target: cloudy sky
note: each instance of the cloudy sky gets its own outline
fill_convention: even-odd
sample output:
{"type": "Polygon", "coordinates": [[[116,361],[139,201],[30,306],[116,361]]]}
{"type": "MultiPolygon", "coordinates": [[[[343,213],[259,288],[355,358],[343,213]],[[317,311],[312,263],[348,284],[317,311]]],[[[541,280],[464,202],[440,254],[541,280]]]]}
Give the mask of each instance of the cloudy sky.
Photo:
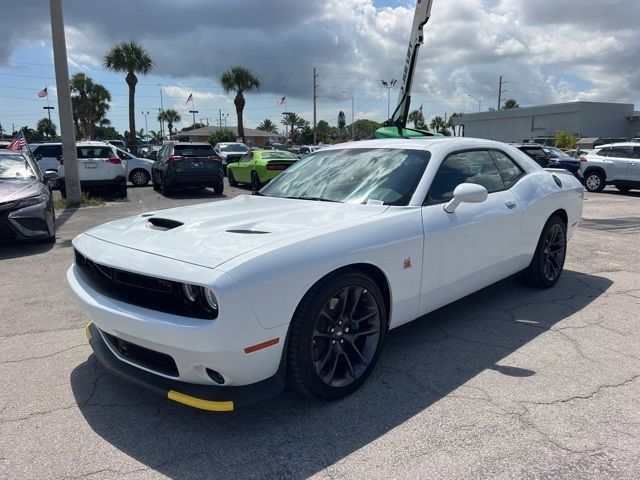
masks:
{"type": "MultiPolygon", "coordinates": [[[[276,106],[276,100],[286,95],[286,108],[312,120],[312,69],[318,67],[318,118],[335,125],[339,110],[344,110],[350,122],[352,95],[355,103],[355,118],[387,119],[387,91],[380,86],[380,79],[401,78],[415,1],[395,0],[165,0],[107,1],[63,0],[71,74],[81,70],[111,91],[113,102],[108,116],[120,132],[127,128],[127,88],[122,75],[106,71],[102,66],[102,57],[113,43],[132,39],[146,47],[157,65],[152,75],[140,78],[136,99],[137,128],[145,128],[143,112],[149,112],[148,129],[158,130],[157,114],[162,87],[165,108],[174,107],[183,114],[182,128],[192,122],[185,100],[193,92],[198,117],[217,124],[220,110],[229,114],[228,125],[236,124],[232,97],[224,95],[218,80],[222,71],[235,64],[250,68],[264,83],[260,93],[247,95],[245,126],[254,127],[267,117],[278,123],[284,108],[276,106]]],[[[504,98],[515,98],[521,106],[580,100],[634,103],[640,110],[640,0],[602,0],[594,3],[581,0],[435,0],[414,83],[413,108],[422,105],[426,118],[453,112],[471,112],[496,106],[499,75],[506,81],[504,98]]],[[[7,131],[11,126],[34,125],[44,114],[45,99],[37,99],[37,92],[48,85],[55,106],[55,80],[53,72],[48,2],[41,0],[6,0],[0,22],[0,122],[7,131]]],[[[397,101],[397,90],[391,90],[391,110],[397,101]]]]}

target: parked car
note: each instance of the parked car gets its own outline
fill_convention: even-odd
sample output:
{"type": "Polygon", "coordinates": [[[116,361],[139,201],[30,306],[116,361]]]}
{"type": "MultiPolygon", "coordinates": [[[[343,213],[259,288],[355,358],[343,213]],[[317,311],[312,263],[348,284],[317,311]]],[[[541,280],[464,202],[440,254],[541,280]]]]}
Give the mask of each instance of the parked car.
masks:
{"type": "Polygon", "coordinates": [[[340,398],[360,388],[376,365],[388,331],[522,270],[529,284],[545,289],[554,286],[562,274],[568,240],[576,230],[582,211],[583,187],[569,172],[547,172],[517,148],[494,141],[455,137],[434,137],[416,140],[384,139],[329,146],[302,159],[254,195],[243,195],[233,199],[142,214],[91,229],[72,240],[76,258],[66,274],[72,293],[91,320],[85,331],[98,360],[112,372],[183,404],[208,410],[231,410],[280,393],[288,382],[306,395],[323,400],[340,398]]]}
{"type": "MultiPolygon", "coordinates": [[[[104,142],[91,141],[87,142],[78,142],[76,146],[79,169],[80,186],[84,190],[106,190],[122,198],[127,198],[126,175],[125,165],[117,154],[116,147],[104,142]]],[[[61,197],[66,198],[64,157],[61,157],[58,168],[61,197]]]]}
{"type": "Polygon", "coordinates": [[[227,165],[238,161],[249,149],[244,143],[232,142],[219,142],[214,145],[214,150],[216,154],[221,159],[225,176],[227,172],[227,165]]]}
{"type": "Polygon", "coordinates": [[[303,145],[302,147],[301,145],[299,152],[300,156],[304,156],[314,152],[314,151],[318,150],[319,147],[311,145],[303,145]]]}
{"type": "Polygon", "coordinates": [[[580,168],[580,164],[579,160],[575,159],[560,149],[546,146],[542,148],[549,158],[548,168],[560,168],[568,170],[580,180],[582,179],[579,172],[580,168]]]}
{"type": "Polygon", "coordinates": [[[515,147],[526,154],[542,167],[548,169],[550,161],[549,157],[540,144],[530,143],[525,143],[523,144],[511,144],[515,147]]]}
{"type": "Polygon", "coordinates": [[[55,214],[51,190],[46,182],[53,178],[57,175],[52,172],[44,174],[37,165],[34,157],[27,151],[16,152],[4,149],[0,151],[0,241],[17,240],[42,239],[51,243],[55,242],[55,214]]]}
{"type": "Polygon", "coordinates": [[[154,145],[150,146],[147,153],[147,157],[151,160],[157,160],[157,156],[158,152],[162,149],[163,145],[154,145]]]}
{"type": "Polygon", "coordinates": [[[576,149],[572,149],[565,152],[571,157],[579,160],[579,159],[581,155],[585,155],[591,152],[593,150],[589,149],[582,149],[580,150],[576,149]]]}
{"type": "Polygon", "coordinates": [[[0,141],[0,149],[6,149],[11,142],[9,141],[0,141]]]}
{"type": "Polygon", "coordinates": [[[127,151],[127,148],[125,142],[122,140],[105,140],[105,142],[110,144],[114,146],[123,150],[127,151]]]}
{"type": "Polygon", "coordinates": [[[117,148],[116,149],[118,156],[124,161],[126,168],[126,177],[134,186],[144,186],[148,184],[151,178],[151,171],[154,161],[147,159],[137,157],[121,149],[117,148]]]}
{"type": "Polygon", "coordinates": [[[167,142],[158,154],[158,159],[152,166],[152,180],[154,189],[162,191],[163,195],[168,195],[174,188],[191,187],[212,187],[216,194],[222,194],[224,189],[224,182],[223,171],[220,158],[216,156],[213,148],[209,143],[187,142],[167,142]]]}
{"type": "Polygon", "coordinates": [[[259,190],[262,186],[278,176],[282,172],[299,160],[297,156],[291,152],[276,150],[270,150],[252,149],[237,162],[228,166],[227,173],[229,184],[234,187],[241,183],[250,184],[255,192],[259,190]]]}
{"type": "Polygon", "coordinates": [[[580,157],[580,171],[584,179],[584,187],[591,192],[600,192],[608,185],[614,185],[620,192],[627,192],[632,189],[640,189],[640,142],[623,142],[604,145],[598,147],[589,153],[580,157]]]}
{"type": "Polygon", "coordinates": [[[58,171],[59,162],[63,155],[62,152],[62,144],[58,142],[59,143],[38,143],[30,144],[29,147],[37,161],[39,166],[42,171],[53,170],[58,171]]]}

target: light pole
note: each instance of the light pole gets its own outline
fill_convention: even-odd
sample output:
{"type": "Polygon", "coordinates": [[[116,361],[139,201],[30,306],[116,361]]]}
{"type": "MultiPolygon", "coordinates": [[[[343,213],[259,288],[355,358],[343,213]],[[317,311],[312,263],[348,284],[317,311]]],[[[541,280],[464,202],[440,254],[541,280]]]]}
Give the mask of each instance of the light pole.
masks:
{"type": "Polygon", "coordinates": [[[141,112],[145,119],[145,134],[148,135],[148,129],[147,116],[149,115],[149,111],[146,112],[146,113],[143,111],[141,112]]]}
{"type": "MultiPolygon", "coordinates": [[[[294,112],[282,112],[282,115],[285,116],[285,144],[288,138],[288,131],[287,129],[288,125],[286,122],[286,116],[291,114],[294,112]]],[[[292,126],[292,131],[293,129],[293,124],[292,126]]]]}
{"type": "Polygon", "coordinates": [[[161,103],[160,110],[159,118],[160,120],[160,125],[161,135],[164,140],[164,122],[162,118],[162,115],[164,111],[163,104],[163,99],[162,84],[160,83],[156,84],[161,88],[159,88],[160,94],[160,105],[161,103]]]}
{"type": "Polygon", "coordinates": [[[468,96],[472,98],[478,102],[478,111],[480,114],[481,110],[481,98],[479,99],[472,95],[467,93],[468,96]]]}
{"type": "Polygon", "coordinates": [[[381,85],[388,90],[388,113],[387,118],[390,118],[390,90],[396,85],[397,81],[397,79],[392,79],[388,82],[383,79],[381,81],[381,85]]]}

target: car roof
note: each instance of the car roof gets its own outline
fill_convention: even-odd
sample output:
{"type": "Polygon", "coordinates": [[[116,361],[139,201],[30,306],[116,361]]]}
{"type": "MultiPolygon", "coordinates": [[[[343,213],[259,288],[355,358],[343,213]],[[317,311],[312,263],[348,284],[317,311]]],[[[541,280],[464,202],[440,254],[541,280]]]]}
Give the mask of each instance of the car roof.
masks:
{"type": "Polygon", "coordinates": [[[181,142],[177,141],[175,142],[171,142],[171,145],[175,146],[178,145],[182,146],[186,145],[195,146],[211,146],[211,144],[207,142],[181,142]]]}
{"type": "Polygon", "coordinates": [[[596,149],[600,149],[605,147],[624,146],[635,146],[640,147],[640,142],[615,142],[617,143],[612,143],[601,145],[593,148],[596,149]]]}
{"type": "Polygon", "coordinates": [[[468,137],[424,137],[426,138],[402,139],[380,139],[356,141],[330,145],[325,145],[321,147],[322,151],[337,149],[352,148],[387,148],[404,149],[427,150],[436,145],[446,145],[461,149],[468,148],[503,148],[507,143],[491,140],[468,137]]]}
{"type": "Polygon", "coordinates": [[[511,143],[509,144],[517,148],[525,147],[529,148],[530,147],[537,148],[541,148],[545,147],[541,144],[537,143],[511,143]]]}

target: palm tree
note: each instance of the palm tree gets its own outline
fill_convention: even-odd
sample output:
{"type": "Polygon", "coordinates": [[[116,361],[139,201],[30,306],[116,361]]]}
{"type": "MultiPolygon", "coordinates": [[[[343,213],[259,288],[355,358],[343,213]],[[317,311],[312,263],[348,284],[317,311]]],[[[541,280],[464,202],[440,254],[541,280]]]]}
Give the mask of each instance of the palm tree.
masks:
{"type": "Polygon", "coordinates": [[[443,119],[443,118],[439,116],[435,116],[432,120],[430,124],[430,127],[433,131],[444,134],[449,133],[446,129],[446,124],[443,119]]]}
{"type": "Polygon", "coordinates": [[[56,134],[56,126],[50,119],[45,117],[41,119],[37,122],[36,130],[45,137],[48,137],[52,142],[56,134]]]}
{"type": "Polygon", "coordinates": [[[300,116],[293,112],[289,112],[284,115],[284,117],[281,121],[282,124],[290,127],[291,131],[290,135],[292,143],[296,142],[295,141],[295,132],[296,128],[302,128],[303,126],[301,120],[304,121],[300,116]]]}
{"type": "Polygon", "coordinates": [[[82,73],[75,73],[70,80],[70,90],[72,94],[72,106],[76,128],[80,132],[81,136],[92,139],[94,136],[95,125],[103,120],[110,107],[111,96],[108,90],[101,85],[93,82],[91,78],[82,73]]]}
{"type": "Polygon", "coordinates": [[[174,123],[178,123],[182,120],[181,116],[176,110],[172,109],[167,109],[163,111],[158,115],[158,120],[166,122],[169,132],[169,139],[173,138],[172,137],[173,131],[173,127],[174,123]]]}
{"type": "Polygon", "coordinates": [[[115,44],[111,49],[104,57],[104,66],[107,68],[116,72],[126,72],[126,82],[129,87],[129,147],[134,155],[137,154],[137,147],[135,121],[135,90],[138,80],[136,73],[144,75],[148,74],[154,67],[153,60],[143,47],[132,41],[115,44]]]}
{"type": "Polygon", "coordinates": [[[454,119],[462,116],[464,114],[455,112],[450,115],[450,116],[447,122],[447,127],[450,128],[453,133],[453,136],[456,136],[456,125],[454,125],[454,119]]]}
{"type": "Polygon", "coordinates": [[[161,132],[152,130],[149,130],[147,137],[152,141],[152,143],[158,144],[162,144],[163,138],[161,132]]]}
{"type": "Polygon", "coordinates": [[[508,109],[519,108],[519,104],[517,103],[515,99],[510,99],[506,100],[503,107],[501,108],[505,109],[508,109]]]}
{"type": "Polygon", "coordinates": [[[235,66],[221,74],[220,81],[225,94],[236,92],[234,103],[236,108],[238,135],[245,141],[243,122],[243,110],[246,103],[243,93],[246,91],[259,90],[261,86],[261,82],[252,72],[245,68],[240,66],[235,66]]]}
{"type": "Polygon", "coordinates": [[[268,119],[263,120],[257,128],[259,130],[272,133],[278,133],[276,125],[272,120],[267,118],[268,119]]]}
{"type": "Polygon", "coordinates": [[[425,128],[424,119],[422,112],[418,110],[414,110],[409,114],[408,119],[409,121],[413,122],[415,130],[416,129],[420,129],[425,128]]]}

